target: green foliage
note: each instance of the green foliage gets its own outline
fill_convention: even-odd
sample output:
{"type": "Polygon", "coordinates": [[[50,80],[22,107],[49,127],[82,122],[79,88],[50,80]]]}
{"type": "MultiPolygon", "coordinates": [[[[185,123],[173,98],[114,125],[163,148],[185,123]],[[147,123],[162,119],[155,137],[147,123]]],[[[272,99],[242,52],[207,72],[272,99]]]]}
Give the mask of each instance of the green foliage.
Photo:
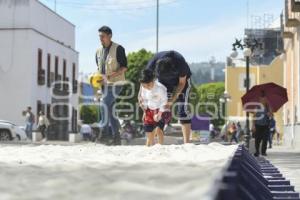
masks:
{"type": "MultiPolygon", "coordinates": [[[[215,125],[220,125],[224,123],[224,120],[220,118],[219,107],[220,109],[220,104],[219,100],[222,96],[224,94],[225,88],[224,82],[214,82],[216,83],[211,83],[203,84],[197,87],[199,97],[200,97],[201,106],[200,107],[199,113],[218,113],[218,116],[215,116],[215,118],[218,118],[212,121],[215,125]],[[217,105],[217,109],[216,111],[214,106],[208,105],[204,105],[207,103],[217,105]]],[[[222,116],[224,116],[224,110],[222,110],[222,116]]]]}
{"type": "Polygon", "coordinates": [[[93,105],[84,105],[80,107],[80,119],[84,120],[83,121],[83,123],[87,124],[91,124],[99,121],[99,106],[93,105]]]}

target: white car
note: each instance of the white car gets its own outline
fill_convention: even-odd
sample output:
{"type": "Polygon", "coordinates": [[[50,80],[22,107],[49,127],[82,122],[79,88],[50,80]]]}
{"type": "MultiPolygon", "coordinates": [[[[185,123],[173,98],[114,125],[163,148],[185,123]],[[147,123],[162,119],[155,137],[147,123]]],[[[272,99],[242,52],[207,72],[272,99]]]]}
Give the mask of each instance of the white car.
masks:
{"type": "Polygon", "coordinates": [[[7,141],[14,140],[18,141],[22,140],[26,140],[27,138],[25,131],[25,130],[11,122],[4,120],[0,120],[0,141],[7,141]]]}

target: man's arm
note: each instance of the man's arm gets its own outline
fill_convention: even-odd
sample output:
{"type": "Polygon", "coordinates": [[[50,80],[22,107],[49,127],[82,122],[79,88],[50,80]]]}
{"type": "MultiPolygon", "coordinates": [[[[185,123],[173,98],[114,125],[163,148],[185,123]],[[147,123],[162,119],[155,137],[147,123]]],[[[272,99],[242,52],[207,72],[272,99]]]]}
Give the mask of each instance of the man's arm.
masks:
{"type": "Polygon", "coordinates": [[[128,69],[127,67],[120,67],[117,71],[110,73],[112,74],[107,75],[108,80],[109,79],[117,76],[126,72],[128,69]]]}
{"type": "Polygon", "coordinates": [[[179,83],[176,87],[174,92],[166,107],[168,109],[170,109],[171,105],[176,102],[177,99],[182,92],[185,86],[187,80],[187,76],[183,76],[185,77],[180,77],[179,79],[179,83]]]}

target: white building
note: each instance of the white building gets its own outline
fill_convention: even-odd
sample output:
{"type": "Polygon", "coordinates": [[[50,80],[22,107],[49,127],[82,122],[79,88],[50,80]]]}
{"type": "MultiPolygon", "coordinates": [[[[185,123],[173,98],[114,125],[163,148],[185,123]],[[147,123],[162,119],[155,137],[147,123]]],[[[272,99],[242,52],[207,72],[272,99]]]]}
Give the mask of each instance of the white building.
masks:
{"type": "Polygon", "coordinates": [[[77,79],[78,75],[78,53],[75,49],[75,26],[71,23],[47,7],[37,0],[1,0],[0,3],[0,106],[0,119],[9,120],[21,125],[25,123],[21,112],[31,105],[33,113],[37,116],[38,110],[43,110],[52,123],[52,127],[50,128],[49,139],[58,139],[65,140],[68,136],[67,132],[76,131],[77,123],[77,118],[78,96],[77,91],[78,83],[77,79]],[[65,84],[63,80],[70,84],[65,84]]]}

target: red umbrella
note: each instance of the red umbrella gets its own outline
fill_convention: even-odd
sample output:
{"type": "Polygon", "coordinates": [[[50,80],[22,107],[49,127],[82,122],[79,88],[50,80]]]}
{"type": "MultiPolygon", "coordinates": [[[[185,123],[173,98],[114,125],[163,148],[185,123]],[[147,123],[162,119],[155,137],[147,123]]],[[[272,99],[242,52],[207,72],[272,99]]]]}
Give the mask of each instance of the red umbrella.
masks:
{"type": "Polygon", "coordinates": [[[287,92],[286,88],[284,88],[272,82],[271,83],[267,83],[259,85],[257,85],[253,87],[241,98],[242,100],[243,108],[246,110],[253,109],[257,106],[252,104],[248,104],[250,103],[260,103],[260,97],[264,96],[272,110],[274,112],[278,111],[288,100],[287,92]]]}

